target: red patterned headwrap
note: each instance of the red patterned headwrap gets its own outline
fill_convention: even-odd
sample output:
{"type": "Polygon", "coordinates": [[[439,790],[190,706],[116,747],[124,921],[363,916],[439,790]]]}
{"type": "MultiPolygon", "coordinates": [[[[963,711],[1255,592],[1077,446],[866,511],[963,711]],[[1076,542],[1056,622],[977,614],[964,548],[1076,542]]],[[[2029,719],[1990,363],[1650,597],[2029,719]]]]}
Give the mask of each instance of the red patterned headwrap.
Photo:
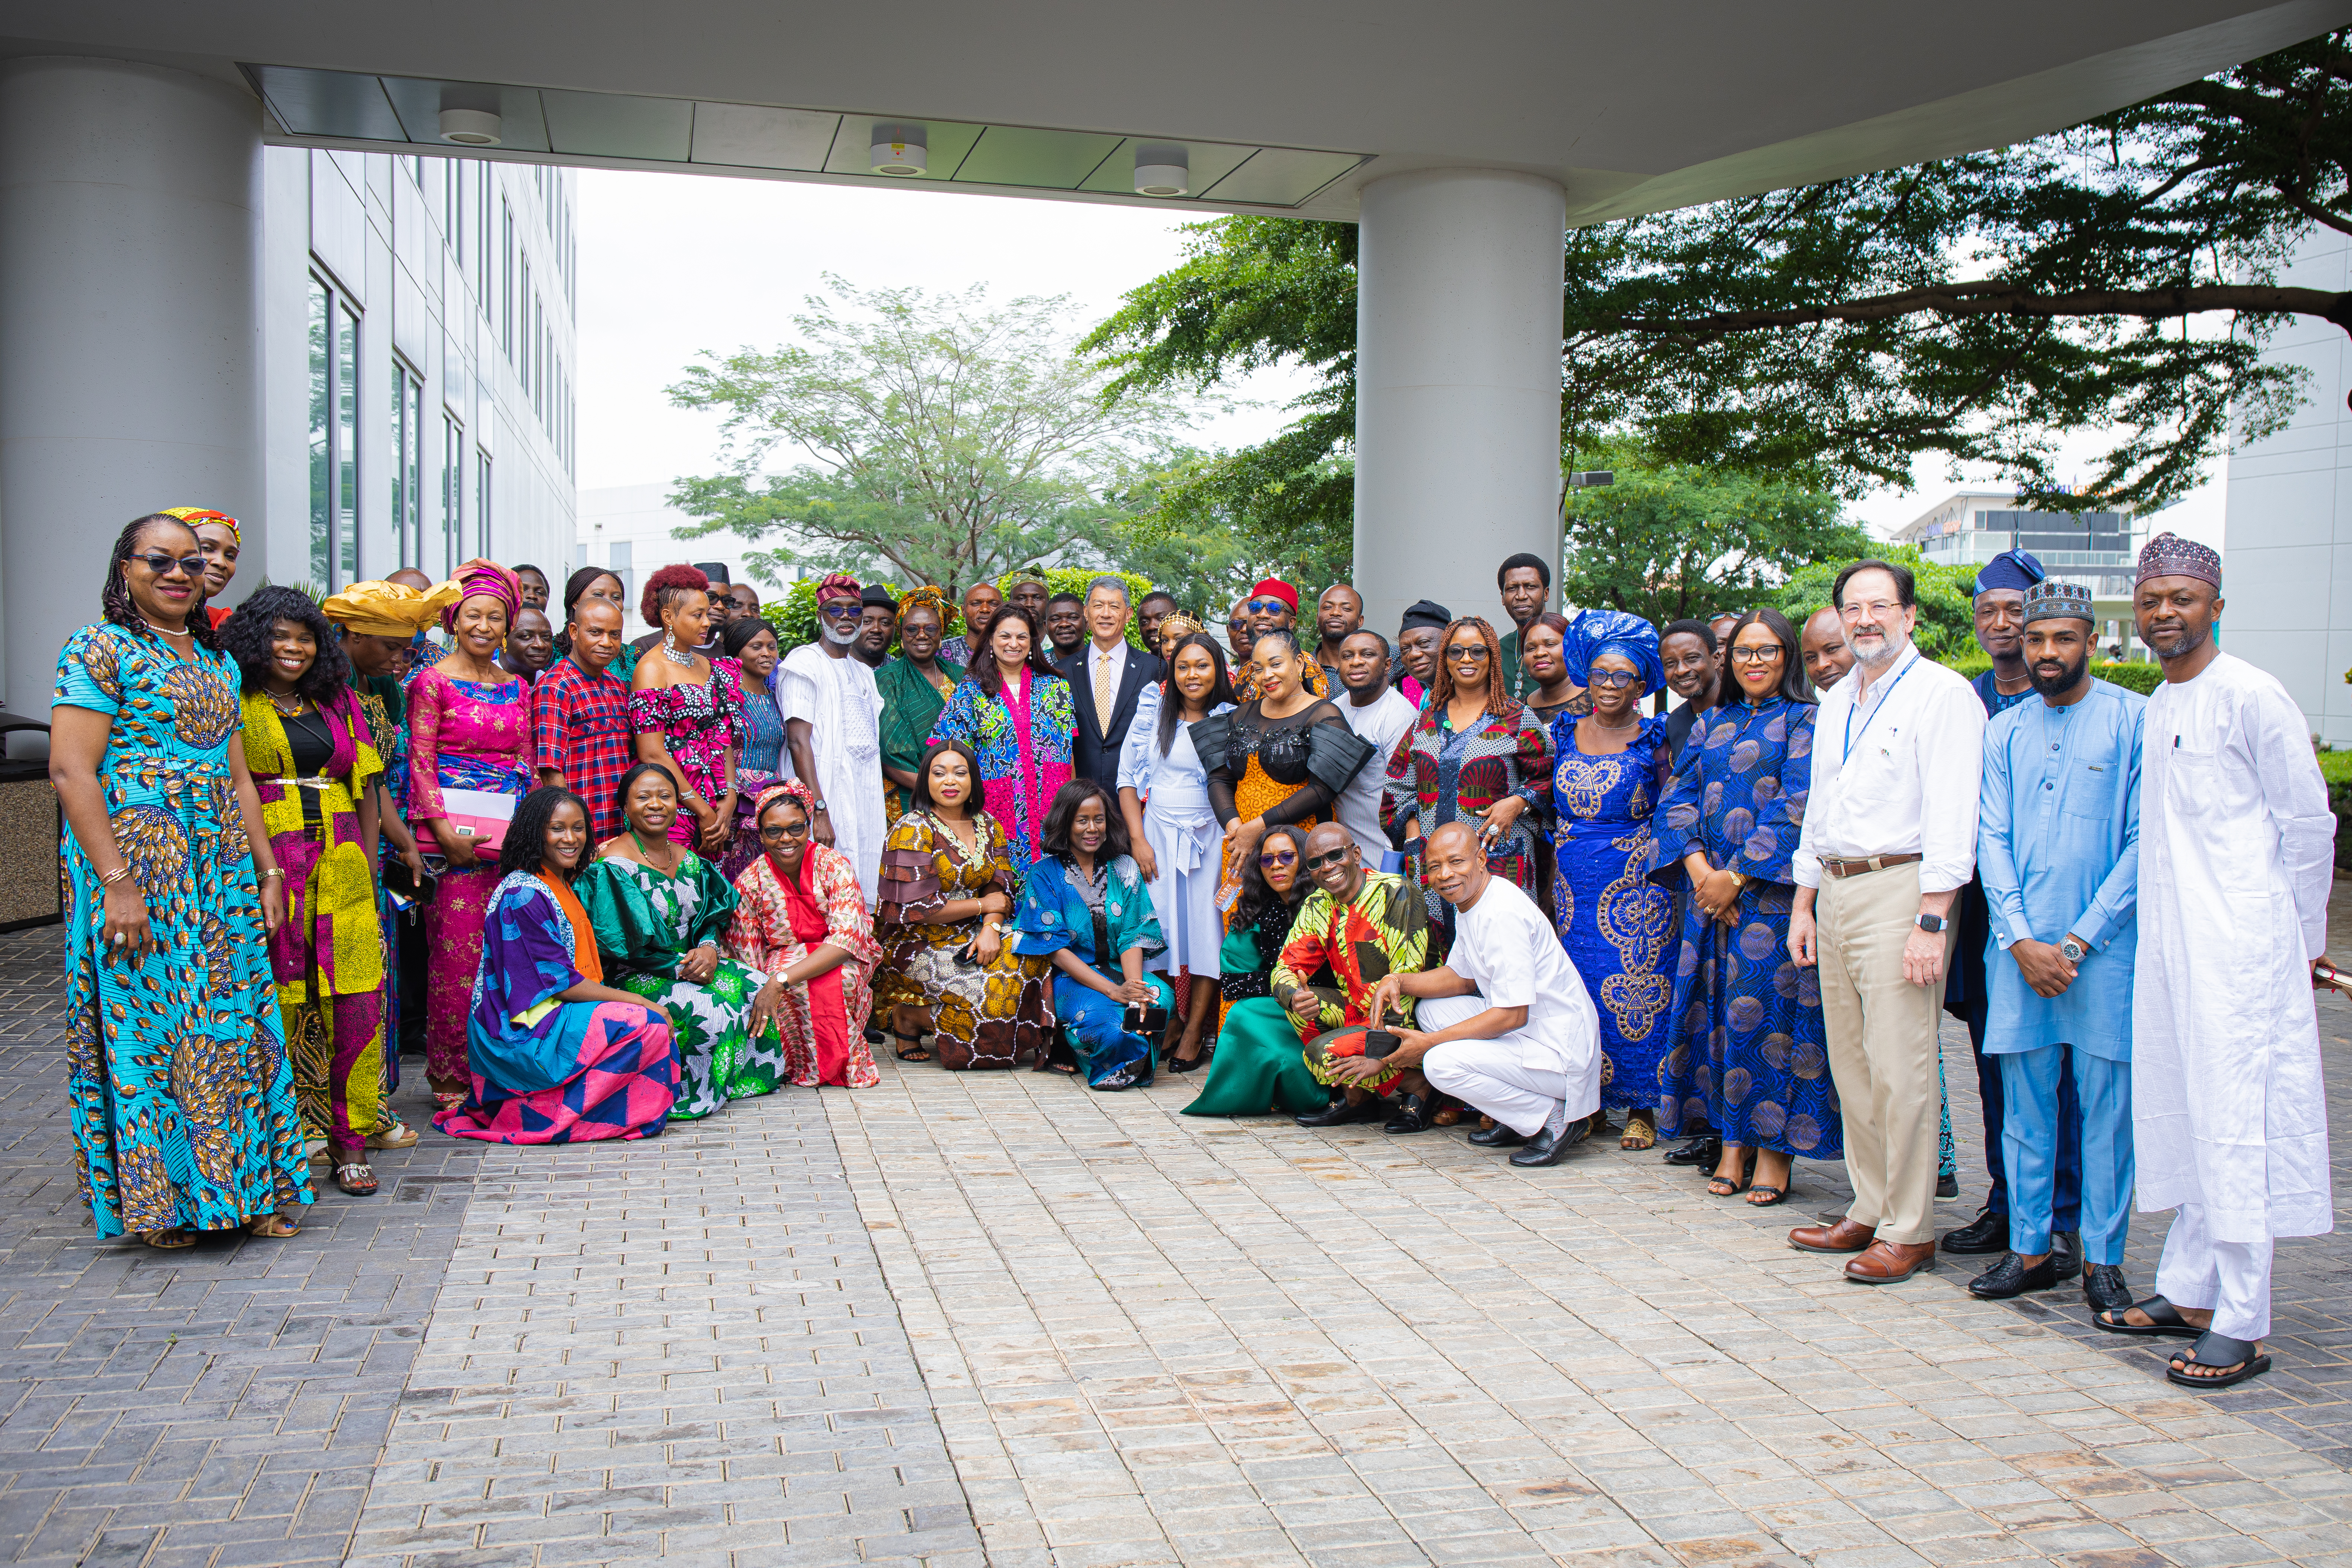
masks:
{"type": "Polygon", "coordinates": [[[163,508],[159,515],[174,517],[194,528],[202,523],[216,523],[226,526],[231,533],[233,541],[241,547],[241,532],[236,519],[218,510],[195,507],[163,508]]]}
{"type": "Polygon", "coordinates": [[[832,601],[845,598],[854,601],[862,601],[863,588],[856,579],[845,573],[831,573],[821,579],[815,591],[816,603],[821,606],[832,601]]]}
{"type": "Polygon", "coordinates": [[[450,579],[458,588],[457,597],[442,610],[440,619],[444,631],[453,631],[456,616],[466,599],[476,596],[488,596],[501,604],[510,626],[520,603],[519,578],[507,568],[487,559],[476,558],[459,566],[450,579]]]}

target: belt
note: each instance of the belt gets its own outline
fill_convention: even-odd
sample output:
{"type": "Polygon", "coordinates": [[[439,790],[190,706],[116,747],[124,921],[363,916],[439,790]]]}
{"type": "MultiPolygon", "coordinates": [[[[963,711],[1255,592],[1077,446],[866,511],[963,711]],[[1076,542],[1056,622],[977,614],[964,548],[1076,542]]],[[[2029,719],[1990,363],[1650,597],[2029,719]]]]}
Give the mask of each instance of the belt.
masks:
{"type": "Polygon", "coordinates": [[[1880,870],[1890,867],[1921,861],[1923,858],[1919,852],[1886,855],[1853,859],[1822,857],[1818,858],[1822,868],[1829,875],[1840,879],[1880,870]]]}

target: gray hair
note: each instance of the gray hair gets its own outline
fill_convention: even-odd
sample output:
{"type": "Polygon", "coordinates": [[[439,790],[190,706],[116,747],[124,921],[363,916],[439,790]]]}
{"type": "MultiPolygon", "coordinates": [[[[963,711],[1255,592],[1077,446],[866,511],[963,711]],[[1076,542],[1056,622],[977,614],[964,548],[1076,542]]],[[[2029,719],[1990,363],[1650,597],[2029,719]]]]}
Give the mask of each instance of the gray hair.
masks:
{"type": "Polygon", "coordinates": [[[1089,599],[1097,588],[1108,588],[1118,593],[1124,605],[1129,602],[1129,593],[1128,585],[1124,579],[1118,575],[1107,573],[1095,575],[1087,584],[1085,597],[1089,599]]]}

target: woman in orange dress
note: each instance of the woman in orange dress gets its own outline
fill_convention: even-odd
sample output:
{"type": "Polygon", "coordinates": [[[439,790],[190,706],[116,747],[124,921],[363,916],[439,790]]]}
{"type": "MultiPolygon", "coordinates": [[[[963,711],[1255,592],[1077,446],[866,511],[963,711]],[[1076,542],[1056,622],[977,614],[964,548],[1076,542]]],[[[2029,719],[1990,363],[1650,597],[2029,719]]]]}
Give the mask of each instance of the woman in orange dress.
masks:
{"type": "Polygon", "coordinates": [[[1281,826],[1314,826],[1374,750],[1354,734],[1335,703],[1305,689],[1304,670],[1311,666],[1293,632],[1277,628],[1261,635],[1252,646],[1258,695],[1232,712],[1198,721],[1190,727],[1193,745],[1205,768],[1210,805],[1225,833],[1220,907],[1231,908],[1227,889],[1234,889],[1267,829],[1281,826]]]}

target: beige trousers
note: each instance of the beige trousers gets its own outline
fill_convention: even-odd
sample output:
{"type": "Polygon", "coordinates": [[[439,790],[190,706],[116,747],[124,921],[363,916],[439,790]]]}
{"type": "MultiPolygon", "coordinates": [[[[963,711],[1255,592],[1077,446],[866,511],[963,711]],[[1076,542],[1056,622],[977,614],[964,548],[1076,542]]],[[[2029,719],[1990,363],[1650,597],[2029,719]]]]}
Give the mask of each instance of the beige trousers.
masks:
{"type": "MultiPolygon", "coordinates": [[[[1823,875],[1816,903],[1817,950],[1829,1060],[1841,1105],[1846,1165],[1855,1196],[1847,1215],[1857,1223],[1874,1227],[1879,1240],[1913,1245],[1935,1240],[1933,1205],[1937,1175],[1939,1130],[1938,1028],[1944,984],[1914,985],[1903,974],[1902,954],[1919,911],[1919,864],[1913,862],[1843,879],[1823,875]]],[[[1948,974],[1956,941],[1956,921],[1948,917],[1943,932],[1945,973],[1948,974]]]]}

